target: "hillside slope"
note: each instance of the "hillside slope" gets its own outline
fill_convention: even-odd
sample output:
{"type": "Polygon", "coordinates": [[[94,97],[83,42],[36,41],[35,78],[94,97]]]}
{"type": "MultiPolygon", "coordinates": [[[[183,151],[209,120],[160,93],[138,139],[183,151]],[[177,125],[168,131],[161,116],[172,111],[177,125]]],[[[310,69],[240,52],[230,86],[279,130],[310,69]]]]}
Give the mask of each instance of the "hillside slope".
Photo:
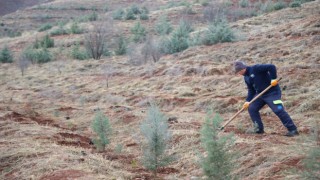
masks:
{"type": "Polygon", "coordinates": [[[4,0],[0,1],[0,16],[14,12],[17,10],[22,9],[27,7],[36,5],[41,3],[48,2],[50,1],[48,0],[13,0],[7,1],[4,0]]]}
{"type": "MultiPolygon", "coordinates": [[[[131,66],[126,56],[114,56],[100,60],[76,61],[63,56],[56,61],[40,65],[32,65],[27,70],[26,75],[22,76],[19,69],[13,64],[0,64],[0,148],[1,152],[0,159],[0,179],[151,179],[152,174],[145,169],[140,162],[141,154],[139,125],[144,118],[150,101],[155,101],[168,118],[177,120],[169,123],[172,139],[169,153],[178,155],[179,159],[168,167],[161,169],[158,175],[164,179],[201,179],[205,177],[197,163],[198,157],[197,153],[202,152],[200,141],[200,129],[204,121],[207,109],[213,108],[226,121],[242,107],[246,94],[246,88],[242,78],[233,74],[232,62],[240,57],[250,65],[257,63],[274,63],[278,68],[278,76],[283,78],[281,84],[285,106],[301,132],[299,137],[288,138],[282,135],[287,131],[269,108],[264,108],[261,113],[267,132],[262,135],[254,135],[246,133],[252,124],[247,112],[241,113],[221,134],[233,132],[236,140],[232,151],[241,154],[236,161],[239,165],[232,173],[242,179],[301,179],[292,169],[303,170],[302,161],[306,154],[306,149],[314,145],[307,139],[315,129],[314,123],[320,120],[320,81],[319,77],[320,67],[320,4],[318,0],[304,5],[300,8],[289,8],[255,17],[234,22],[230,25],[242,36],[240,41],[209,46],[196,46],[179,53],[163,56],[158,63],[151,63],[141,66],[131,66]],[[90,125],[98,108],[110,118],[113,131],[111,143],[105,152],[97,152],[91,142],[93,135],[90,125]],[[111,68],[112,76],[107,78],[111,68]]],[[[0,39],[0,43],[6,43],[17,52],[21,52],[28,42],[41,34],[29,29],[30,34],[10,39],[6,38],[0,39]]],[[[67,43],[79,36],[73,35],[55,36],[56,43],[67,43]]],[[[117,22],[119,26],[128,26],[128,22],[117,22]]],[[[51,3],[62,3],[61,0],[51,3]]],[[[34,13],[30,8],[27,12],[34,13]]]]}

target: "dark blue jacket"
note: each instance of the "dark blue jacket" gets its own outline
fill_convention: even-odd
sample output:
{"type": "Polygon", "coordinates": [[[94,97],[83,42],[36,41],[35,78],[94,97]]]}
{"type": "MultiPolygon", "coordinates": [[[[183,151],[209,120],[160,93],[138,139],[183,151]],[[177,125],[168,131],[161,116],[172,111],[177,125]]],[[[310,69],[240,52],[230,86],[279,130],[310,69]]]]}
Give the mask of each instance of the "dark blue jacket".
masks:
{"type": "MultiPolygon", "coordinates": [[[[248,95],[246,101],[251,101],[254,97],[257,94],[261,92],[267,88],[271,84],[271,80],[277,79],[277,73],[275,65],[271,64],[256,64],[258,65],[249,66],[246,68],[246,72],[244,75],[244,79],[247,85],[248,89],[248,95]]],[[[271,88],[264,94],[270,94],[268,93],[276,92],[281,93],[281,91],[279,85],[276,86],[271,88]]]]}

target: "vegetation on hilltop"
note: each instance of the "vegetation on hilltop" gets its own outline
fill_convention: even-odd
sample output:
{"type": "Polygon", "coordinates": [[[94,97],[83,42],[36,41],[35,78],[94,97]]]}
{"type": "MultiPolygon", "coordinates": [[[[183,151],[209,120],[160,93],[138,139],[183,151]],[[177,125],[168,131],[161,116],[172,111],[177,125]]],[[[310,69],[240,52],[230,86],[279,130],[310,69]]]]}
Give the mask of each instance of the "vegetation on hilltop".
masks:
{"type": "Polygon", "coordinates": [[[224,1],[202,0],[167,1],[108,1],[70,0],[66,1],[53,1],[2,16],[0,22],[0,91],[0,152],[0,179],[152,179],[156,176],[161,179],[231,179],[235,177],[242,179],[293,179],[318,177],[319,155],[319,131],[313,123],[320,118],[319,46],[319,1],[308,3],[303,0],[224,1]],[[243,113],[223,131],[219,131],[219,122],[231,116],[238,110],[246,95],[244,82],[232,73],[232,61],[240,57],[249,64],[270,63],[277,65],[279,76],[283,77],[281,84],[285,106],[297,125],[301,136],[289,139],[281,135],[285,130],[268,109],[262,109],[261,115],[266,126],[265,135],[254,135],[246,133],[251,126],[247,113],[243,113]],[[221,117],[209,115],[204,123],[207,109],[214,109],[221,117]],[[300,137],[315,135],[315,140],[300,142],[300,137]],[[149,106],[152,101],[158,106],[149,106]],[[230,131],[234,134],[231,142],[230,131]],[[235,152],[240,155],[234,159],[235,152]]]}

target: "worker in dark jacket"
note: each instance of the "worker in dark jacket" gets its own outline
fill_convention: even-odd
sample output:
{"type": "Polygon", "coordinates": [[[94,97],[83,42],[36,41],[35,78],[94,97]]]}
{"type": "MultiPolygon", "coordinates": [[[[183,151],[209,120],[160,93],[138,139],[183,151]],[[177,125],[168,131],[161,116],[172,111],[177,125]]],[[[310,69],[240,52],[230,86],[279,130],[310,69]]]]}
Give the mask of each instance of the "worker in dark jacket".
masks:
{"type": "Polygon", "coordinates": [[[275,65],[271,64],[259,64],[251,66],[247,66],[243,61],[238,60],[234,64],[236,74],[244,75],[244,79],[248,89],[248,95],[246,101],[243,105],[244,109],[248,109],[251,118],[253,122],[257,127],[254,133],[260,134],[264,134],[264,127],[260,115],[259,110],[266,104],[271,108],[274,113],[278,116],[283,124],[288,130],[286,136],[294,136],[299,134],[295,125],[291,118],[285,110],[283,106],[283,102],[281,100],[281,90],[278,84],[277,77],[277,71],[275,65]],[[271,85],[273,86],[260,97],[250,104],[249,102],[257,95],[267,88],[267,87],[271,85]]]}

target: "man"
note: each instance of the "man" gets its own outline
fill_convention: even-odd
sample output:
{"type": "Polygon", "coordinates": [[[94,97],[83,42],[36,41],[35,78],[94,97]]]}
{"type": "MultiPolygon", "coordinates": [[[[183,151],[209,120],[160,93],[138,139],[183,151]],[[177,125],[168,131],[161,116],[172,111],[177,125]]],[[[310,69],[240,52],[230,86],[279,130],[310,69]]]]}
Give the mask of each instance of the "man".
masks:
{"type": "Polygon", "coordinates": [[[271,108],[274,113],[278,116],[283,124],[289,131],[284,135],[292,137],[299,134],[295,125],[291,118],[285,110],[282,103],[281,98],[281,91],[277,79],[277,73],[275,65],[271,64],[259,64],[251,66],[247,66],[243,61],[238,60],[234,63],[235,73],[243,76],[248,89],[248,93],[246,101],[243,105],[244,109],[248,109],[251,118],[253,122],[257,127],[253,133],[262,134],[264,133],[264,127],[260,115],[259,110],[266,104],[271,108]],[[249,103],[254,97],[264,90],[271,85],[273,86],[260,97],[250,104],[249,103]]]}

